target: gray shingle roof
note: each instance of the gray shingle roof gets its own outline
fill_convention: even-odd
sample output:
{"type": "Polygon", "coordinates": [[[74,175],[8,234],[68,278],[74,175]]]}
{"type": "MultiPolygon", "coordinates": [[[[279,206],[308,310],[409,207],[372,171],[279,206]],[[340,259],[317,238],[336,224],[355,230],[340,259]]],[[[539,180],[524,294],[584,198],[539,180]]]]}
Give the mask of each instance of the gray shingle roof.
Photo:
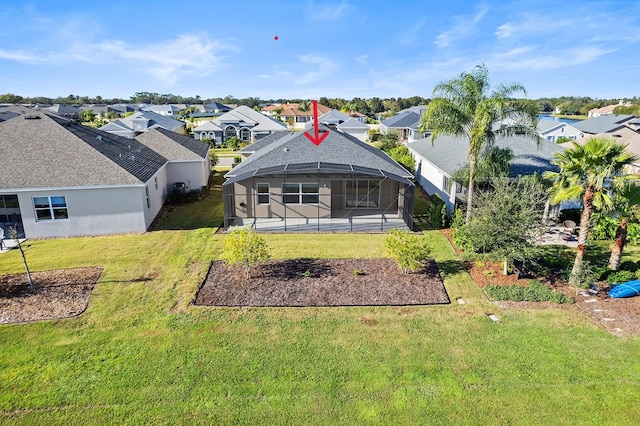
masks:
{"type": "Polygon", "coordinates": [[[241,105],[213,120],[213,123],[224,129],[226,123],[243,123],[253,131],[276,131],[285,130],[286,126],[282,123],[272,119],[261,113],[247,106],[241,105]]]}
{"type": "MultiPolygon", "coordinates": [[[[183,122],[149,111],[138,111],[131,115],[117,120],[113,122],[132,131],[136,131],[134,123],[144,123],[144,129],[145,131],[152,128],[159,127],[173,131],[185,126],[183,122]]],[[[109,124],[108,124],[100,128],[100,130],[110,130],[109,124]]]]}
{"type": "Polygon", "coordinates": [[[135,139],[170,160],[180,160],[201,159],[207,157],[210,146],[209,144],[162,128],[157,128],[137,136],[135,139]]]}
{"type": "MultiPolygon", "coordinates": [[[[336,131],[331,131],[318,147],[311,143],[302,132],[284,132],[281,137],[272,141],[225,175],[229,179],[225,184],[253,175],[262,173],[266,170],[279,171],[293,171],[298,166],[305,169],[310,164],[316,165],[320,171],[335,171],[339,170],[346,172],[353,170],[382,176],[386,176],[405,182],[413,176],[385,153],[360,141],[351,135],[336,131]]],[[[325,130],[329,130],[325,127],[321,126],[325,130]]]]}
{"type": "Polygon", "coordinates": [[[282,138],[286,135],[295,135],[299,133],[286,131],[281,131],[270,134],[258,140],[239,150],[239,152],[246,153],[254,153],[258,151],[272,143],[282,138]]]}
{"type": "Polygon", "coordinates": [[[420,115],[415,112],[411,111],[408,111],[399,113],[395,116],[387,118],[380,123],[389,128],[416,128],[419,122],[420,115]]]}
{"type": "MultiPolygon", "coordinates": [[[[554,158],[554,153],[565,150],[561,145],[541,139],[538,145],[531,137],[519,136],[496,138],[496,145],[501,148],[510,148],[514,154],[511,163],[511,176],[527,175],[548,170],[558,170],[550,163],[554,158]]],[[[469,143],[466,138],[441,135],[432,143],[431,136],[409,144],[409,148],[413,150],[450,176],[456,171],[462,168],[467,164],[469,143]]]]}
{"type": "Polygon", "coordinates": [[[632,120],[635,116],[631,115],[607,114],[592,118],[573,124],[574,127],[582,132],[591,134],[606,133],[611,132],[623,126],[625,122],[632,120]]]}
{"type": "Polygon", "coordinates": [[[368,125],[354,118],[349,118],[349,119],[342,123],[337,126],[338,129],[369,129],[368,125]]]}
{"type": "Polygon", "coordinates": [[[67,120],[40,112],[34,112],[27,115],[17,117],[0,123],[0,167],[3,171],[3,177],[0,181],[0,188],[8,189],[31,188],[44,188],[139,184],[148,181],[167,161],[164,157],[136,141],[123,138],[77,124],[72,124],[67,120]]]}

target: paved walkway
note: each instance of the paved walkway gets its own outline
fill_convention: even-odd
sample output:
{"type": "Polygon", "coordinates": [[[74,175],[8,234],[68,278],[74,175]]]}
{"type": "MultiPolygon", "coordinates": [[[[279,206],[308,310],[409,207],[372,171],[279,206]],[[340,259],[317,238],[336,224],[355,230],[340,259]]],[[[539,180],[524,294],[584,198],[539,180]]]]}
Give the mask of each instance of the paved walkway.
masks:
{"type": "Polygon", "coordinates": [[[562,225],[554,226],[549,227],[549,230],[537,241],[542,245],[563,245],[569,247],[577,247],[577,235],[573,234],[568,234],[563,232],[564,228],[562,225]]]}
{"type": "MultiPolygon", "coordinates": [[[[17,243],[12,239],[6,239],[6,238],[2,240],[2,247],[0,250],[0,254],[8,252],[12,249],[17,248],[17,243]]],[[[19,239],[20,243],[22,244],[27,239],[19,239]]]]}

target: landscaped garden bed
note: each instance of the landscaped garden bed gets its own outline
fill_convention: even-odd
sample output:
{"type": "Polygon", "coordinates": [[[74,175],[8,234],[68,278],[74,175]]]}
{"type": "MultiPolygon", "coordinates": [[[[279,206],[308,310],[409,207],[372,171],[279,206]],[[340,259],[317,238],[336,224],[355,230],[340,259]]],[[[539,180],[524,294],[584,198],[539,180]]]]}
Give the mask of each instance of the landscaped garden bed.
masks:
{"type": "Polygon", "coordinates": [[[274,260],[262,263],[256,266],[251,278],[247,279],[242,268],[231,268],[223,261],[214,261],[195,301],[195,305],[232,306],[344,306],[377,305],[421,305],[450,303],[436,264],[432,261],[415,273],[403,274],[393,259],[308,259],[274,260]]]}
{"type": "Polygon", "coordinates": [[[79,268],[45,271],[31,273],[34,284],[33,291],[29,287],[27,278],[25,273],[0,276],[0,323],[10,323],[39,320],[57,319],[70,317],[78,315],[86,309],[91,293],[102,272],[102,268],[96,267],[79,268]]]}

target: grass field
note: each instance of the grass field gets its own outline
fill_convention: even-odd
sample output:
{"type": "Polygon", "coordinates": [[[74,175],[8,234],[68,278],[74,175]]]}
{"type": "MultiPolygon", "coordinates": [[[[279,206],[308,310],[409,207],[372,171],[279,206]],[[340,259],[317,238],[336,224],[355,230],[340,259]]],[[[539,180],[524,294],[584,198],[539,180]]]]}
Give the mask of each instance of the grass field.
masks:
{"type": "MultiPolygon", "coordinates": [[[[210,199],[172,210],[170,219],[159,220],[156,232],[134,235],[30,241],[26,252],[32,270],[98,265],[106,267],[84,314],[75,319],[0,326],[0,422],[4,424],[508,424],[638,424],[640,388],[640,337],[622,339],[611,335],[574,312],[562,309],[536,310],[501,310],[489,302],[470,278],[441,232],[427,231],[451,300],[464,297],[466,305],[411,307],[293,308],[208,308],[191,306],[191,301],[212,259],[219,259],[223,235],[214,233],[220,221],[219,188],[215,188],[210,199]],[[495,313],[501,320],[494,324],[486,314],[495,313]]],[[[382,234],[327,234],[321,235],[265,234],[274,257],[384,257],[382,234]]],[[[0,274],[22,272],[22,264],[18,252],[0,255],[0,274]]]]}

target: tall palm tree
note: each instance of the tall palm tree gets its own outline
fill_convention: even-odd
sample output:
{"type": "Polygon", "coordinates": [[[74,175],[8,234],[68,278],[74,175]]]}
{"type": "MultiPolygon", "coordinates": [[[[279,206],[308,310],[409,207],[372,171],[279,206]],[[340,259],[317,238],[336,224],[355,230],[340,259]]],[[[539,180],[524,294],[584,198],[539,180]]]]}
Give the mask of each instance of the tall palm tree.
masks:
{"type": "Polygon", "coordinates": [[[441,135],[461,136],[467,138],[469,142],[468,156],[469,172],[469,183],[467,201],[466,224],[470,223],[475,179],[478,159],[483,147],[492,144],[496,136],[503,135],[525,134],[537,138],[536,126],[538,119],[537,106],[532,102],[512,100],[512,96],[521,93],[526,96],[526,89],[520,83],[500,84],[496,90],[490,93],[489,74],[485,65],[477,65],[470,73],[464,72],[454,79],[438,83],[433,91],[433,97],[421,119],[420,132],[432,132],[432,143],[441,135]]]}
{"type": "Polygon", "coordinates": [[[594,208],[609,210],[613,209],[613,200],[610,193],[622,190],[627,182],[636,176],[623,175],[624,168],[637,160],[634,155],[626,151],[626,145],[619,144],[612,140],[604,138],[591,138],[583,146],[573,141],[573,146],[563,152],[555,153],[555,159],[551,162],[560,168],[559,172],[545,172],[544,177],[554,182],[551,188],[552,203],[556,204],[565,201],[582,199],[582,210],[579,229],[578,246],[570,280],[570,284],[578,284],[579,276],[582,270],[584,255],[590,227],[591,216],[594,208]]]}

